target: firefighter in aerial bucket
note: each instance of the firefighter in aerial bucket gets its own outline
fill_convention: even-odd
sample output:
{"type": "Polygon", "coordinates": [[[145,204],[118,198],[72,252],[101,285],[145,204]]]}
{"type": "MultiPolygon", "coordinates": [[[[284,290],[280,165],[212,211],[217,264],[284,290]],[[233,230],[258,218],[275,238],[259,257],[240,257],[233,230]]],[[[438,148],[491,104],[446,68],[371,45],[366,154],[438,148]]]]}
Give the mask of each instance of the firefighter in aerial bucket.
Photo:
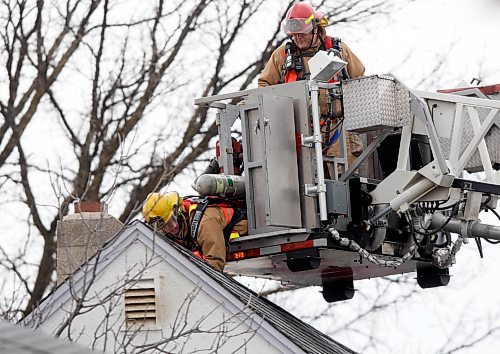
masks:
{"type": "Polygon", "coordinates": [[[231,201],[226,201],[220,198],[200,197],[191,197],[183,198],[175,191],[165,193],[153,193],[149,194],[143,206],[144,219],[158,234],[166,236],[190,250],[204,259],[215,269],[223,271],[226,259],[226,243],[232,238],[247,235],[248,223],[246,219],[246,211],[243,206],[231,201]]]}
{"type": "MultiPolygon", "coordinates": [[[[360,60],[340,38],[326,36],[326,28],[328,21],[323,13],[315,11],[312,6],[304,2],[297,2],[289,10],[283,24],[283,30],[290,38],[273,52],[258,80],[258,85],[262,87],[308,79],[310,74],[308,62],[319,50],[332,51],[343,60],[347,62],[347,66],[330,81],[332,82],[364,76],[365,68],[360,60]]],[[[342,127],[341,97],[328,97],[326,90],[320,90],[319,102],[321,117],[321,127],[323,134],[323,151],[326,156],[340,156],[339,134],[342,127]]],[[[348,162],[352,163],[363,151],[363,145],[358,133],[347,133],[347,148],[348,162]]]]}

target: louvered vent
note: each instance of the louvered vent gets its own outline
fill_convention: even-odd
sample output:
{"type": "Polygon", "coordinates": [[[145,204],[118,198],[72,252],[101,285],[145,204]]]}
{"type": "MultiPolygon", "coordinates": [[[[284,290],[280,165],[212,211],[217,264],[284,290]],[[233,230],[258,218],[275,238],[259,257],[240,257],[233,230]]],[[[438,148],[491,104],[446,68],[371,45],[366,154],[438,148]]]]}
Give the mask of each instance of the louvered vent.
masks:
{"type": "Polygon", "coordinates": [[[156,306],[154,282],[154,279],[141,279],[129,289],[125,293],[125,318],[127,327],[137,327],[141,328],[145,327],[147,328],[156,325],[156,306]]]}

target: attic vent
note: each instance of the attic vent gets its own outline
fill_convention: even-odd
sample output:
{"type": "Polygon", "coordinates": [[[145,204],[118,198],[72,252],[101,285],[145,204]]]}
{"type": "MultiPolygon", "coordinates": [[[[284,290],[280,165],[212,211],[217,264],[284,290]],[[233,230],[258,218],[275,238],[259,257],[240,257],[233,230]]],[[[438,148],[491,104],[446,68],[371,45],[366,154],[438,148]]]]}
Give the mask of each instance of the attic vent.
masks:
{"type": "Polygon", "coordinates": [[[141,279],[129,289],[125,293],[125,319],[127,328],[133,327],[138,328],[148,328],[156,325],[156,306],[154,280],[152,279],[141,279]]]}

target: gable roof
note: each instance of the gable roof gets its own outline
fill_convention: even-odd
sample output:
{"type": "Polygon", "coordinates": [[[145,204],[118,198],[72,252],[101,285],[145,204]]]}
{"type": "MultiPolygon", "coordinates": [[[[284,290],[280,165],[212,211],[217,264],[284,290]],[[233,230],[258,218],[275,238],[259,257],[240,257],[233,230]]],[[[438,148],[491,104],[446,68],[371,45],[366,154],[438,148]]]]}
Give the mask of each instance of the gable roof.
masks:
{"type": "MultiPolygon", "coordinates": [[[[70,282],[73,289],[80,289],[85,281],[85,270],[87,265],[94,267],[97,274],[101,272],[134,242],[139,241],[153,250],[159,256],[172,265],[180,272],[198,284],[205,292],[234,313],[251,311],[252,315],[258,316],[261,321],[248,321],[249,326],[254,327],[261,335],[278,348],[288,352],[303,352],[315,354],[327,354],[354,353],[354,352],[286,311],[270,301],[260,296],[226,275],[216,270],[184,248],[168,239],[155,236],[153,230],[140,221],[136,220],[129,224],[104,246],[99,255],[93,257],[69,278],[58,286],[40,305],[37,310],[45,316],[50,316],[67,301],[71,299],[70,282]]],[[[27,319],[28,323],[36,321],[36,316],[30,315],[27,319]]]]}
{"type": "Polygon", "coordinates": [[[95,352],[85,348],[78,344],[65,342],[64,340],[47,335],[40,332],[31,330],[18,325],[15,325],[5,321],[0,321],[0,353],[19,354],[90,354],[95,352]]]}

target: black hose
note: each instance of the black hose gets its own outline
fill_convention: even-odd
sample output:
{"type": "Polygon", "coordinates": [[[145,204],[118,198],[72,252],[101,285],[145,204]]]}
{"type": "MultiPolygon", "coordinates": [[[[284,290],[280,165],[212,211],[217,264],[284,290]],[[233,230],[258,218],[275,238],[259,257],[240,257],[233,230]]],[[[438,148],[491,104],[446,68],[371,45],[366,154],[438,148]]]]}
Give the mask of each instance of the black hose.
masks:
{"type": "MultiPolygon", "coordinates": [[[[490,211],[500,220],[500,216],[492,207],[487,204],[486,204],[489,200],[488,201],[482,204],[482,206],[486,209],[490,211]]],[[[500,240],[491,240],[487,238],[484,238],[485,241],[491,244],[500,244],[500,240]]],[[[491,197],[490,198],[491,200],[491,197]]]]}
{"type": "Polygon", "coordinates": [[[453,218],[453,217],[458,211],[459,202],[457,202],[454,206],[452,211],[446,221],[438,228],[434,230],[429,230],[421,231],[414,228],[415,232],[421,235],[431,235],[435,234],[443,229],[453,218]]]}
{"type": "MultiPolygon", "coordinates": [[[[412,237],[414,242],[417,246],[418,248],[422,248],[422,244],[420,243],[416,237],[416,230],[414,226],[413,221],[411,217],[409,217],[408,223],[409,223],[411,230],[412,237]]],[[[424,241],[425,237],[424,239],[421,241],[424,241]]]]}
{"type": "Polygon", "coordinates": [[[500,244],[500,240],[492,240],[487,238],[483,238],[485,241],[491,244],[497,245],[495,244],[500,244]]]}
{"type": "Polygon", "coordinates": [[[449,246],[451,242],[451,238],[449,233],[444,231],[443,232],[442,234],[446,237],[446,241],[444,243],[440,244],[435,243],[434,246],[434,247],[439,248],[443,248],[449,246]]]}
{"type": "Polygon", "coordinates": [[[475,237],[475,239],[478,250],[480,257],[481,258],[483,258],[483,252],[482,248],[481,239],[480,237],[475,237]]]}

